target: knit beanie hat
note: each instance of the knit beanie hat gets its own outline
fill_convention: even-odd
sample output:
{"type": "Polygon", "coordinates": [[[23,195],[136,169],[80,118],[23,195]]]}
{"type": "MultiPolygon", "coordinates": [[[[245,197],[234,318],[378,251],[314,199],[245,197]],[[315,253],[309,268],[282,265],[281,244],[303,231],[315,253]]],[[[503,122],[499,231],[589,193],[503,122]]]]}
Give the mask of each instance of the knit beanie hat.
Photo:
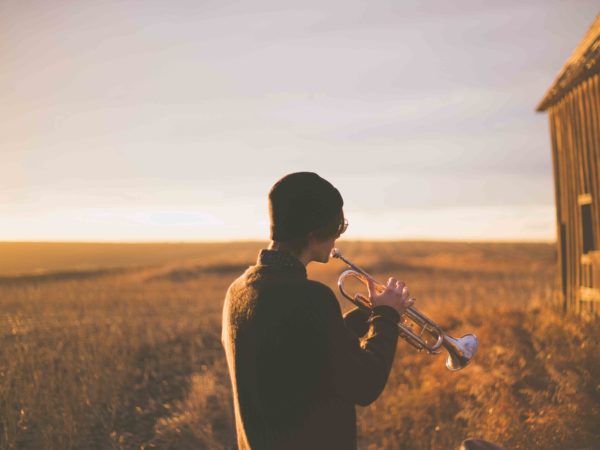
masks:
{"type": "Polygon", "coordinates": [[[309,172],[297,172],[285,176],[275,183],[269,193],[269,207],[271,240],[284,242],[294,238],[303,237],[325,225],[339,213],[343,205],[343,200],[338,190],[330,183],[315,173],[309,172]]]}

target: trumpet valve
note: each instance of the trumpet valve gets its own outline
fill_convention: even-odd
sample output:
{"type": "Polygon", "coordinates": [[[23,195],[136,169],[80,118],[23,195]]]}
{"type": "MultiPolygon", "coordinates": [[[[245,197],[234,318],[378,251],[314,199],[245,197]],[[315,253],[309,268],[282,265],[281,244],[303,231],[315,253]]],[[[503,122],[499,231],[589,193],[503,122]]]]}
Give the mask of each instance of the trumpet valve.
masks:
{"type": "Polygon", "coordinates": [[[358,302],[366,307],[366,308],[370,309],[374,308],[369,298],[360,293],[356,293],[354,297],[355,302],[358,302]]]}

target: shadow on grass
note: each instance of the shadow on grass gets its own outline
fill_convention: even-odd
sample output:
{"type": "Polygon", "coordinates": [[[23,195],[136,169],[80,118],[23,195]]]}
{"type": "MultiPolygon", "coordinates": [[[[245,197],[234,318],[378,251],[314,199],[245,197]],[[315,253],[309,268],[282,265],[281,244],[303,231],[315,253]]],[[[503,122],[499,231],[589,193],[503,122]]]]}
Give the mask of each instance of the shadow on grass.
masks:
{"type": "MultiPolygon", "coordinates": [[[[196,439],[188,433],[184,436],[176,426],[172,429],[163,425],[182,413],[184,404],[189,397],[197,394],[193,392],[199,388],[201,392],[205,386],[196,386],[199,374],[211,372],[213,367],[221,365],[224,358],[219,337],[215,331],[198,330],[192,333],[181,335],[155,346],[141,348],[136,359],[136,376],[132,379],[127,392],[128,400],[122,408],[116,413],[114,422],[116,426],[110,436],[114,447],[119,449],[162,448],[183,448],[180,438],[184,437],[188,448],[206,448],[201,439],[196,439]],[[161,436],[157,436],[157,425],[160,421],[162,426],[158,428],[161,436]]],[[[212,409],[223,410],[223,399],[213,399],[212,409]]],[[[228,436],[231,432],[228,423],[219,424],[217,420],[216,426],[224,429],[223,435],[228,436]]]]}

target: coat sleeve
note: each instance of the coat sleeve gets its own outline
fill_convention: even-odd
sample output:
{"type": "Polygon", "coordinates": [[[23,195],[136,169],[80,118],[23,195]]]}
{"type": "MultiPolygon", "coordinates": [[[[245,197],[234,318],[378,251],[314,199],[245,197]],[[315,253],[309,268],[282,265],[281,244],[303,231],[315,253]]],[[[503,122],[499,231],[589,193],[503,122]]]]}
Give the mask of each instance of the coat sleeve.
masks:
{"type": "Polygon", "coordinates": [[[358,308],[354,308],[346,313],[343,317],[345,325],[359,337],[364,336],[368,332],[369,326],[368,321],[370,317],[370,313],[364,310],[358,308]]]}
{"type": "Polygon", "coordinates": [[[366,336],[362,339],[358,338],[357,334],[346,326],[339,304],[333,292],[326,285],[320,285],[320,292],[315,299],[317,304],[314,309],[318,315],[312,326],[323,328],[316,332],[325,337],[326,356],[325,369],[331,382],[331,386],[339,396],[353,403],[363,406],[370,404],[381,394],[387,381],[392,365],[397,343],[399,314],[390,306],[377,306],[369,320],[366,336]]]}

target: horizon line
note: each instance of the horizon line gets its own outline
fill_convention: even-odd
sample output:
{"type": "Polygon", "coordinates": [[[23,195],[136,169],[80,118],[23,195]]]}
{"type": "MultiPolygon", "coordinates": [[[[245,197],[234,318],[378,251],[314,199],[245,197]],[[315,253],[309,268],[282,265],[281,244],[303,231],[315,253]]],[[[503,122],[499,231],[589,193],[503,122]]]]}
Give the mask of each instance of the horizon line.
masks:
{"type": "MultiPolygon", "coordinates": [[[[186,240],[0,240],[0,245],[9,243],[13,244],[24,243],[34,243],[41,244],[45,243],[58,244],[128,244],[132,245],[139,244],[204,244],[249,243],[270,242],[272,239],[252,238],[238,238],[236,239],[186,240]]],[[[345,242],[422,242],[455,243],[537,243],[556,244],[556,239],[531,239],[497,238],[484,239],[478,238],[463,238],[459,239],[455,238],[420,238],[414,237],[412,238],[358,238],[344,239],[345,242]]]]}

